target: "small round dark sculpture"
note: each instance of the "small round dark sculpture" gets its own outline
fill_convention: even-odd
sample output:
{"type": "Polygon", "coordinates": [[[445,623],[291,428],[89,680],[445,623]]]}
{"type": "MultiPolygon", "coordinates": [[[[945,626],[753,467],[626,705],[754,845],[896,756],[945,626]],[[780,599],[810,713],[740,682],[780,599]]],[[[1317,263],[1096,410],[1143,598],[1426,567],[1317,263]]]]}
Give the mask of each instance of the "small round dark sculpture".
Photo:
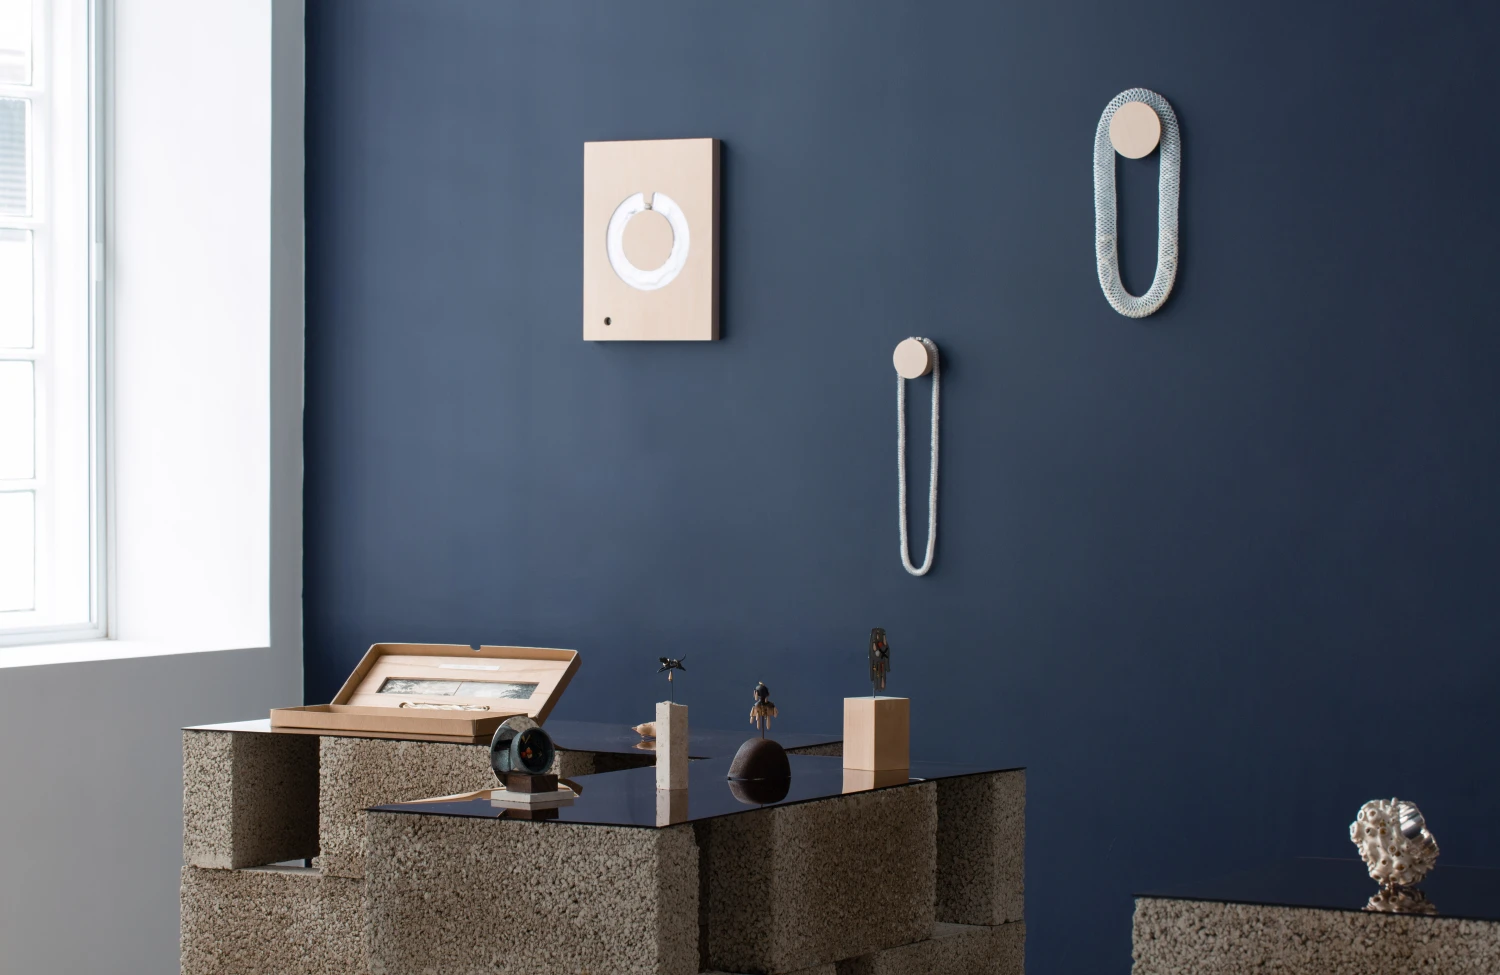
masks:
{"type": "Polygon", "coordinates": [[[490,765],[502,782],[506,773],[515,772],[537,775],[545,774],[552,766],[556,751],[550,736],[530,718],[518,717],[506,720],[496,731],[490,746],[490,765]]]}
{"type": "Polygon", "coordinates": [[[744,742],[737,752],[730,766],[728,777],[733,781],[752,781],[789,780],[791,773],[789,761],[784,748],[774,740],[762,738],[753,738],[744,742]]]}
{"type": "Polygon", "coordinates": [[[775,741],[764,737],[765,729],[769,727],[770,719],[778,714],[776,707],[770,700],[769,690],[764,683],[758,683],[752,694],[754,704],[750,713],[751,722],[761,729],[762,737],[749,739],[740,746],[731,764],[728,775],[731,792],[739,801],[751,804],[767,804],[781,801],[788,793],[791,775],[790,764],[784,748],[775,741]]]}

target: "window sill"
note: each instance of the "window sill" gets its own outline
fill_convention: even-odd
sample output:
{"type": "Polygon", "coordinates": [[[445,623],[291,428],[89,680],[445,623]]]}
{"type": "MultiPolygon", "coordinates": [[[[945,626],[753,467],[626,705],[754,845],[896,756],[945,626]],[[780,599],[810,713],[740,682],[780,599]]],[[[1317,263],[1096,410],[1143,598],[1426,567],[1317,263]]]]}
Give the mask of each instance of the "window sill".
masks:
{"type": "Polygon", "coordinates": [[[213,652],[228,650],[262,648],[255,645],[202,646],[138,640],[131,641],[100,639],[71,643],[33,644],[0,648],[0,670],[14,668],[115,660],[182,654],[213,652]]]}

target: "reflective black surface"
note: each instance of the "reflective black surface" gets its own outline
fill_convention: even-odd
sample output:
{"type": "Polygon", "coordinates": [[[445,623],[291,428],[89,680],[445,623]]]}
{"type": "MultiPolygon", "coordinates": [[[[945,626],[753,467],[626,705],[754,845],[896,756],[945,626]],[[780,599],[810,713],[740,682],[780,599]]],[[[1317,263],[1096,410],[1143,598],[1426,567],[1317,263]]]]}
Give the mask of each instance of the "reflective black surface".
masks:
{"type": "MultiPolygon", "coordinates": [[[[558,747],[566,750],[612,753],[653,754],[654,742],[645,741],[629,726],[603,723],[551,719],[544,726],[558,747]]],[[[740,731],[695,727],[690,713],[689,728],[689,753],[694,758],[731,758],[743,742],[757,733],[750,727],[740,731]]],[[[781,743],[788,750],[836,743],[842,740],[840,733],[808,734],[774,731],[770,736],[781,743]]]]}
{"type": "MultiPolygon", "coordinates": [[[[1371,898],[1379,892],[1379,885],[1369,877],[1364,863],[1358,859],[1297,858],[1207,881],[1183,884],[1137,894],[1136,896],[1365,912],[1371,898]]],[[[1500,921],[1500,870],[1439,864],[1418,886],[1425,898],[1411,898],[1409,903],[1396,903],[1394,913],[1422,914],[1473,920],[1500,921]]]]}
{"type": "MultiPolygon", "coordinates": [[[[574,778],[583,792],[572,805],[561,807],[554,822],[646,827],[664,826],[733,814],[764,807],[737,798],[727,775],[730,758],[717,758],[689,763],[689,788],[681,793],[657,792],[654,768],[639,768],[574,778]]],[[[770,805],[787,805],[878,788],[896,788],[927,780],[997,771],[1001,770],[934,763],[914,763],[904,779],[900,774],[846,772],[839,757],[789,756],[792,772],[786,797],[770,805]]],[[[376,807],[377,812],[486,818],[521,818],[483,798],[465,801],[437,803],[406,803],[376,807]]]]}
{"type": "MultiPolygon", "coordinates": [[[[644,741],[629,725],[553,719],[543,724],[557,747],[567,750],[651,757],[654,753],[654,741],[644,741]]],[[[756,733],[748,726],[741,731],[695,727],[690,719],[689,735],[690,753],[694,758],[732,757],[743,742],[756,733]]],[[[842,741],[839,733],[813,734],[785,732],[778,730],[771,735],[789,750],[832,744],[842,741]]],[[[303,732],[273,730],[267,718],[246,721],[190,726],[187,730],[298,734],[303,732]]]]}

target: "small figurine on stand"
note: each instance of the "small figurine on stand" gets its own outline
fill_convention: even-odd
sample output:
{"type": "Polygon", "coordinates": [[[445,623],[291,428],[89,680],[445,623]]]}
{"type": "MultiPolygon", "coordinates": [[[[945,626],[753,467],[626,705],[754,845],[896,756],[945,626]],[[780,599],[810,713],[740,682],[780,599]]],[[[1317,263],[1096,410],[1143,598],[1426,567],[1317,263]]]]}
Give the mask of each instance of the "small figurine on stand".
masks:
{"type": "Polygon", "coordinates": [[[741,745],[731,764],[728,776],[731,791],[740,801],[752,804],[765,804],[779,802],[787,795],[790,779],[790,764],[782,745],[764,736],[770,725],[770,719],[778,715],[778,710],[770,699],[769,690],[763,682],[758,682],[753,692],[754,704],[750,710],[750,722],[761,731],[761,737],[749,739],[741,745]]]}
{"type": "Polygon", "coordinates": [[[886,640],[886,630],[878,627],[871,630],[868,655],[872,688],[872,698],[886,689],[886,677],[890,669],[890,650],[886,640]]]}
{"type": "Polygon", "coordinates": [[[890,650],[885,629],[877,627],[870,630],[867,657],[871,692],[869,696],[845,698],[843,759],[844,769],[865,772],[890,772],[909,769],[910,699],[902,697],[891,697],[884,694],[890,669],[890,650]]]}
{"type": "Polygon", "coordinates": [[[770,726],[770,719],[778,715],[776,707],[769,699],[769,690],[763,682],[759,682],[753,692],[753,699],[755,703],[750,710],[750,722],[761,730],[761,737],[765,738],[765,732],[770,726]]]}
{"type": "Polygon", "coordinates": [[[667,700],[672,702],[672,692],[673,670],[681,670],[685,672],[685,667],[682,662],[683,658],[679,658],[659,657],[660,665],[658,673],[666,672],[669,685],[667,700]]]}
{"type": "MultiPolygon", "coordinates": [[[[667,700],[656,705],[656,720],[650,724],[649,730],[655,739],[656,765],[656,782],[658,790],[680,790],[688,788],[688,708],[684,705],[673,703],[671,697],[673,670],[686,670],[680,658],[660,657],[658,673],[667,672],[669,686],[667,700]]],[[[644,725],[635,727],[644,737],[648,728],[644,725]]]]}

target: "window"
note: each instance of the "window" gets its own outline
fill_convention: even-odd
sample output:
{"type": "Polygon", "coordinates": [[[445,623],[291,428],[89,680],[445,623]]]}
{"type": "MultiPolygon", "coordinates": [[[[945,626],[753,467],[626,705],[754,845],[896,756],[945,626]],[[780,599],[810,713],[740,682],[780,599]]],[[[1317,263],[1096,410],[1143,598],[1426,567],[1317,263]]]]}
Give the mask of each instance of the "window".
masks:
{"type": "Polygon", "coordinates": [[[98,156],[94,10],[92,0],[0,0],[0,644],[104,636],[98,257],[98,156]]]}

